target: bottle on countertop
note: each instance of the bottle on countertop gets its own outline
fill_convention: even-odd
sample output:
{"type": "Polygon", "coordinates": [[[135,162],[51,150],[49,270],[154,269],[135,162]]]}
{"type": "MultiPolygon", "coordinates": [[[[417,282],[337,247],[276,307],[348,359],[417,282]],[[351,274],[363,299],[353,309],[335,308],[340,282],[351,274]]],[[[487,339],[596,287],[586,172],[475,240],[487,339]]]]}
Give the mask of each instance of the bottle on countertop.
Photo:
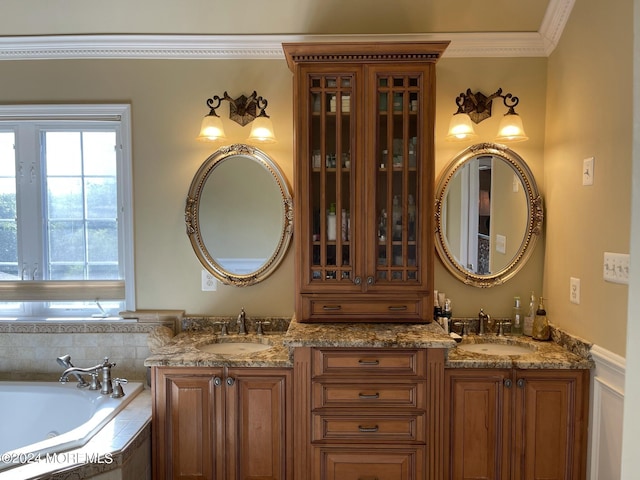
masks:
{"type": "Polygon", "coordinates": [[[512,316],[511,333],[512,335],[519,336],[523,334],[523,321],[521,304],[521,300],[519,296],[515,296],[514,299],[514,303],[512,316]]]}
{"type": "Polygon", "coordinates": [[[523,329],[523,334],[528,336],[532,336],[533,323],[534,321],[536,310],[536,298],[533,290],[531,293],[530,300],[527,313],[524,318],[523,329]]]}
{"type": "Polygon", "coordinates": [[[543,299],[544,298],[540,297],[540,301],[535,317],[532,330],[532,338],[538,340],[544,341],[549,340],[550,336],[550,329],[545,308],[543,304],[543,299]]]}

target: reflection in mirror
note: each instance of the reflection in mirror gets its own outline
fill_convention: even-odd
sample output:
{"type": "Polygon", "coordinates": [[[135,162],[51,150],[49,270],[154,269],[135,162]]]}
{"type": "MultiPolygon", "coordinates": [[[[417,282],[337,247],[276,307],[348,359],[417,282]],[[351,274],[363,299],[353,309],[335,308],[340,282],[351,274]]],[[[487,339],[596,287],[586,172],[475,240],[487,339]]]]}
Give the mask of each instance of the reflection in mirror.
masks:
{"type": "Polygon", "coordinates": [[[441,259],[450,272],[468,284],[480,287],[489,287],[503,282],[514,275],[524,264],[532,252],[533,246],[541,230],[543,217],[542,204],[533,176],[523,159],[507,147],[496,144],[479,144],[470,147],[457,156],[443,172],[437,189],[436,210],[436,246],[441,259]]]}
{"type": "Polygon", "coordinates": [[[274,162],[263,152],[248,145],[237,144],[219,149],[204,162],[193,179],[187,200],[185,215],[187,231],[196,255],[207,270],[224,283],[239,286],[252,285],[264,279],[275,270],[286,252],[292,233],[292,201],[285,179],[274,162]]]}

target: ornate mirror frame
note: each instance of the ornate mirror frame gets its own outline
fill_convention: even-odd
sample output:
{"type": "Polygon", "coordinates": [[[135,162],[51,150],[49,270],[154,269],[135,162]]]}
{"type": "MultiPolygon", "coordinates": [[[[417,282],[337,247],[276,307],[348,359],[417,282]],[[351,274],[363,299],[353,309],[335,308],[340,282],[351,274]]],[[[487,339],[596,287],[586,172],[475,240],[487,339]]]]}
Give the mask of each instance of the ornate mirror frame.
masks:
{"type": "MultiPolygon", "coordinates": [[[[291,193],[285,178],[278,167],[269,156],[257,148],[243,144],[235,144],[228,146],[222,147],[205,160],[196,173],[192,181],[186,201],[185,214],[186,231],[196,255],[204,267],[222,283],[241,287],[253,285],[263,280],[273,273],[284,258],[292,236],[293,228],[293,209],[291,193]],[[206,220],[200,216],[200,204],[203,190],[209,178],[216,172],[216,168],[226,161],[232,161],[235,156],[250,158],[270,173],[281,195],[282,207],[281,227],[279,239],[273,253],[257,270],[243,274],[228,271],[216,261],[210,250],[215,246],[205,244],[202,234],[201,226],[206,220]]],[[[231,204],[235,203],[238,199],[228,199],[231,204]]],[[[256,232],[256,238],[260,239],[260,232],[256,232]]]]}
{"type": "Polygon", "coordinates": [[[469,147],[456,156],[453,160],[443,171],[440,176],[436,191],[435,208],[436,225],[435,238],[436,249],[442,262],[449,272],[464,283],[475,287],[484,288],[492,287],[503,283],[514,276],[525,264],[533,252],[535,244],[542,231],[543,220],[544,216],[542,198],[539,194],[535,180],[531,171],[524,160],[512,150],[503,145],[492,143],[481,143],[469,147]],[[473,158],[488,155],[498,157],[508,163],[519,177],[524,189],[527,202],[527,211],[526,232],[519,249],[508,265],[497,272],[485,275],[472,272],[462,266],[457,260],[449,248],[445,236],[443,221],[446,195],[450,182],[457,172],[473,158]]]}

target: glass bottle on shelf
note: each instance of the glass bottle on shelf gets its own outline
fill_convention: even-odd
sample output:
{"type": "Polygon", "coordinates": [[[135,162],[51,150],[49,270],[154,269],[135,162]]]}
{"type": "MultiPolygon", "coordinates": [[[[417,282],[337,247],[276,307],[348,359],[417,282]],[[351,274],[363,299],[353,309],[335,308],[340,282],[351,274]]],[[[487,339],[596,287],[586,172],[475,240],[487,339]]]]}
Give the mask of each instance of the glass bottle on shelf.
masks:
{"type": "Polygon", "coordinates": [[[335,203],[332,203],[327,213],[327,241],[336,241],[336,207],[335,203]]]}
{"type": "Polygon", "coordinates": [[[395,195],[393,198],[392,221],[393,223],[393,240],[400,240],[402,236],[402,206],[400,205],[399,196],[395,195]]]}

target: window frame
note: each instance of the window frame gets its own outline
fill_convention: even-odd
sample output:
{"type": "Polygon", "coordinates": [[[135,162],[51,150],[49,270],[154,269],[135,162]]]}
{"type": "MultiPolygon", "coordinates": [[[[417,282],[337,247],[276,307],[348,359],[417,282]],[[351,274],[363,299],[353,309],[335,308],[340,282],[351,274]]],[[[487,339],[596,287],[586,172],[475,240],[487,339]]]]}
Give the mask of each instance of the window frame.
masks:
{"type": "MultiPolygon", "coordinates": [[[[133,212],[133,182],[131,140],[131,106],[127,104],[68,104],[64,105],[0,105],[0,126],[16,129],[19,124],[29,123],[34,126],[40,138],[40,132],[50,127],[54,129],[70,125],[70,123],[115,122],[119,123],[117,142],[118,169],[117,174],[118,208],[120,236],[119,243],[122,247],[119,257],[123,279],[106,281],[92,280],[63,281],[57,280],[38,280],[0,281],[0,297],[5,301],[39,301],[43,302],[64,300],[79,301],[105,301],[116,298],[121,300],[124,292],[125,310],[131,311],[135,310],[134,235],[133,212]]],[[[16,138],[16,158],[19,162],[19,144],[22,139],[16,138]]],[[[50,316],[51,320],[59,320],[59,316],[50,316]]],[[[82,312],[81,317],[86,319],[86,313],[82,312]]],[[[23,317],[19,319],[30,320],[29,316],[23,317]]],[[[36,160],[40,163],[40,155],[36,160]]],[[[38,145],[41,149],[40,139],[38,145]]]]}

